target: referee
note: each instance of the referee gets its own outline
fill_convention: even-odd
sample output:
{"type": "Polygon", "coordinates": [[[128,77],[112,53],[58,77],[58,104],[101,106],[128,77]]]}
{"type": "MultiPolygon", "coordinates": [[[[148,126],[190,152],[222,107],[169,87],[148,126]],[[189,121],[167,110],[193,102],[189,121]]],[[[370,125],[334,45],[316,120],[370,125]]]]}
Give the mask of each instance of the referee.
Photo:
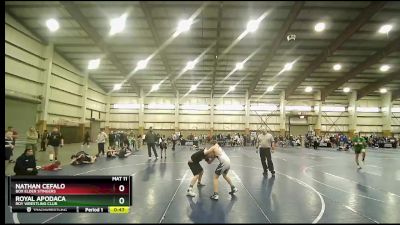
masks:
{"type": "Polygon", "coordinates": [[[271,156],[271,152],[273,153],[275,148],[273,136],[269,133],[267,133],[264,129],[261,134],[258,137],[257,145],[257,149],[259,148],[260,157],[264,172],[263,173],[264,176],[268,176],[268,168],[273,176],[275,176],[275,173],[273,164],[271,156]],[[267,160],[267,165],[266,162],[266,158],[267,160]]]}

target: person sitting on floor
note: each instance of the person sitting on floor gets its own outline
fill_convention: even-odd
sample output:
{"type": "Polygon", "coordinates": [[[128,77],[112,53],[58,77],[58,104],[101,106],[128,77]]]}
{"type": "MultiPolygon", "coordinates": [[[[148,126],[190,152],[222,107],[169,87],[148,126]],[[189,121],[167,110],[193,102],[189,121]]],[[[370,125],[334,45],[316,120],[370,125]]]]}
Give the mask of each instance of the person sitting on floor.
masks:
{"type": "Polygon", "coordinates": [[[59,170],[63,169],[61,167],[61,162],[57,160],[54,163],[42,166],[37,166],[38,171],[39,170],[42,169],[40,170],[53,171],[59,170]]]}
{"type": "Polygon", "coordinates": [[[107,151],[106,153],[106,157],[109,158],[114,158],[118,155],[118,151],[114,148],[113,148],[110,146],[109,146],[107,151]]]}
{"type": "Polygon", "coordinates": [[[36,166],[36,161],[32,148],[29,146],[27,146],[23,154],[17,158],[16,163],[14,169],[14,173],[15,171],[16,175],[37,175],[38,173],[36,166]]]}
{"type": "Polygon", "coordinates": [[[94,163],[97,158],[96,156],[91,156],[83,151],[81,151],[77,153],[76,154],[71,156],[71,160],[70,164],[73,165],[87,164],[91,164],[94,163]]]}
{"type": "Polygon", "coordinates": [[[133,153],[131,151],[128,147],[127,149],[127,146],[124,146],[118,151],[117,155],[118,153],[119,158],[125,158],[133,153]]]}

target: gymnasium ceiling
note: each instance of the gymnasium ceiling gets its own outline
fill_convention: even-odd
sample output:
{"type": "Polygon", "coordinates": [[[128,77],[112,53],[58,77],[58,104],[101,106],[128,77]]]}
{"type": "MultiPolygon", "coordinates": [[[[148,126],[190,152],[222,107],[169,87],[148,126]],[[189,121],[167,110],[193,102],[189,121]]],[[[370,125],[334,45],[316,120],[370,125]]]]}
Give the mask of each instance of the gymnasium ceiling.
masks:
{"type": "Polygon", "coordinates": [[[149,2],[107,1],[89,1],[63,2],[5,1],[5,7],[7,12],[40,38],[45,44],[53,43],[57,52],[82,71],[87,71],[89,60],[101,58],[99,69],[89,71],[90,78],[106,91],[112,91],[114,84],[123,83],[122,88],[113,92],[138,92],[140,87],[147,94],[154,84],[162,82],[158,92],[187,94],[192,85],[198,84],[196,93],[207,94],[226,94],[231,85],[236,85],[233,93],[244,94],[249,90],[249,96],[266,94],[267,86],[274,86],[272,93],[278,94],[281,90],[285,90],[288,98],[305,93],[304,88],[311,85],[314,91],[319,89],[323,96],[344,95],[343,88],[348,87],[359,92],[359,98],[368,95],[379,95],[379,88],[383,87],[393,91],[395,96],[400,96],[400,2],[339,1],[271,2],[225,1],[202,2],[154,1],[149,2]],[[123,32],[110,36],[110,20],[127,12],[126,26],[123,32]],[[188,31],[175,36],[179,20],[193,18],[193,23],[188,31]],[[259,18],[264,16],[255,32],[245,32],[249,20],[259,18]],[[56,32],[50,32],[46,25],[46,19],[56,18],[61,26],[56,32]],[[138,61],[150,57],[146,69],[134,71],[138,61]],[[192,70],[183,71],[187,62],[197,58],[198,62],[192,70]],[[389,33],[383,34],[378,32],[381,26],[390,23],[393,27],[389,33]],[[321,32],[316,32],[313,27],[319,22],[324,22],[327,28],[321,32]],[[235,71],[235,64],[245,60],[243,69],[235,71]],[[295,62],[290,71],[283,70],[285,63],[295,62]],[[390,70],[381,73],[380,67],[384,64],[390,65],[390,70]],[[333,71],[333,66],[338,63],[342,65],[341,71],[333,71]],[[288,34],[296,34],[296,40],[287,41],[288,34]]]}

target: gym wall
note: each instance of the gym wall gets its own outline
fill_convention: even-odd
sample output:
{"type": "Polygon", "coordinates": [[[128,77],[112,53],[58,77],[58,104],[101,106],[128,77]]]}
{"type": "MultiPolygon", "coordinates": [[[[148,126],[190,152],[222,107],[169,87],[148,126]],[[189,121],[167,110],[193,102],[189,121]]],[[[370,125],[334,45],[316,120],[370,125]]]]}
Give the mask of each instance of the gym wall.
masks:
{"type": "Polygon", "coordinates": [[[26,133],[31,126],[35,127],[36,122],[36,118],[37,104],[35,103],[24,101],[20,99],[16,99],[6,98],[5,101],[5,122],[6,128],[11,125],[18,133],[18,137],[16,143],[19,144],[24,144],[26,137],[26,133]]]}
{"type": "MultiPolygon", "coordinates": [[[[109,105],[107,105],[108,99],[106,92],[89,79],[86,97],[86,110],[83,110],[85,81],[83,72],[74,67],[72,64],[55,52],[51,64],[50,87],[47,123],[49,127],[56,126],[66,127],[65,132],[72,134],[66,142],[74,142],[78,140],[73,134],[77,134],[84,114],[85,118],[85,128],[89,127],[89,121],[93,118],[101,122],[101,127],[105,128],[106,114],[109,109],[109,124],[111,129],[132,129],[137,130],[141,119],[145,129],[152,127],[164,134],[172,133],[175,129],[175,110],[154,110],[144,109],[143,119],[139,117],[139,110],[112,109],[114,103],[139,103],[139,98],[135,92],[112,94],[109,98],[109,105]]],[[[43,94],[47,69],[46,58],[46,46],[37,39],[33,34],[12,18],[6,14],[5,19],[5,80],[6,94],[24,96],[32,101],[40,103],[43,99],[39,97],[43,94]]],[[[211,110],[197,111],[179,109],[178,127],[184,134],[197,133],[208,133],[212,127],[215,133],[225,133],[244,132],[248,118],[249,130],[258,130],[264,126],[264,121],[272,131],[279,132],[280,126],[280,120],[279,111],[271,113],[250,111],[247,119],[245,110],[239,111],[221,111],[214,109],[212,117],[211,110]]],[[[24,100],[10,100],[6,98],[6,124],[16,127],[20,134],[24,134],[29,124],[35,124],[39,120],[42,113],[38,104],[28,103],[24,100]],[[24,122],[20,124],[16,120],[17,116],[23,118],[24,122]],[[19,111],[25,115],[18,115],[15,111],[19,111]],[[15,108],[19,105],[27,109],[15,108]]],[[[192,94],[180,100],[180,105],[187,104],[239,104],[244,105],[246,101],[244,95],[231,94],[225,97],[216,95],[211,99],[210,95],[200,95],[192,94]]],[[[326,132],[348,131],[349,113],[323,113],[321,131],[326,132]]],[[[357,131],[368,133],[382,133],[382,113],[358,113],[357,118],[358,124],[357,131]]],[[[144,98],[144,104],[157,103],[175,104],[176,99],[172,94],[152,93],[144,98]]],[[[260,103],[279,104],[279,95],[273,94],[262,96],[252,96],[250,104],[260,103]]],[[[357,106],[382,107],[381,96],[369,96],[358,101],[357,106]]],[[[348,97],[344,95],[328,97],[323,105],[348,105],[348,97]]],[[[399,113],[392,113],[392,129],[394,133],[400,133],[399,113]]],[[[287,105],[305,105],[314,106],[316,102],[312,100],[291,100],[286,102],[287,105]]],[[[315,125],[317,117],[313,111],[307,114],[308,130],[315,125]]],[[[400,100],[395,100],[392,105],[400,106],[400,100]]],[[[305,98],[311,98],[308,96],[295,96],[300,99],[305,98]]],[[[286,130],[290,129],[286,119],[286,130]]]]}
{"type": "Polygon", "coordinates": [[[139,99],[136,93],[115,93],[110,98],[110,113],[109,120],[111,128],[126,129],[137,129],[139,125],[139,110],[135,109],[114,109],[113,104],[139,104],[139,99]]]}
{"type": "MultiPolygon", "coordinates": [[[[391,122],[392,126],[392,130],[393,134],[400,136],[400,112],[392,112],[392,118],[391,122]]],[[[400,108],[400,99],[396,99],[398,100],[393,101],[393,107],[395,107],[400,108]]]]}
{"type": "MultiPolygon", "coordinates": [[[[83,100],[84,78],[82,73],[63,58],[55,52],[53,56],[53,60],[50,66],[46,58],[46,46],[30,32],[6,13],[5,20],[5,81],[6,93],[17,96],[23,96],[39,103],[44,100],[43,95],[43,91],[46,86],[45,81],[49,67],[51,67],[51,74],[49,78],[50,87],[48,109],[47,123],[49,127],[54,126],[68,126],[72,133],[78,133],[78,127],[82,117],[83,112],[82,107],[83,100]]],[[[94,110],[98,110],[101,118],[105,118],[105,92],[89,79],[87,96],[86,111],[94,110]]],[[[33,110],[25,110],[21,108],[25,114],[22,118],[28,120],[26,124],[35,124],[39,121],[41,114],[40,105],[33,110]],[[32,116],[35,120],[31,121],[32,116]]],[[[13,113],[6,113],[5,121],[13,121],[13,113]]],[[[6,108],[10,108],[9,112],[16,111],[11,108],[12,104],[6,101],[6,108]]],[[[90,123],[86,122],[84,126],[88,127],[90,123]]],[[[21,133],[20,129],[26,129],[22,127],[17,130],[21,133]]]]}

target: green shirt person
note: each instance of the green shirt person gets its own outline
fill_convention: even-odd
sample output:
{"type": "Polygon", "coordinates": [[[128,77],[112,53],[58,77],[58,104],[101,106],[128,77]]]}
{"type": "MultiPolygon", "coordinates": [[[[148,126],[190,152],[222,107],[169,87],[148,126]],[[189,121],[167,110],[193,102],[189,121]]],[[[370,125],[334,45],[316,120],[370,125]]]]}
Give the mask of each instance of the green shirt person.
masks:
{"type": "Polygon", "coordinates": [[[354,136],[355,135],[352,139],[352,142],[355,153],[355,160],[358,169],[361,169],[358,158],[359,154],[362,153],[362,161],[363,165],[365,165],[365,161],[366,151],[367,144],[364,138],[360,137],[359,138],[358,132],[354,132],[354,136]]]}
{"type": "Polygon", "coordinates": [[[366,145],[367,146],[364,138],[363,138],[356,136],[357,137],[353,137],[352,142],[354,147],[353,147],[355,151],[357,154],[361,153],[362,149],[365,149],[366,145]]]}

